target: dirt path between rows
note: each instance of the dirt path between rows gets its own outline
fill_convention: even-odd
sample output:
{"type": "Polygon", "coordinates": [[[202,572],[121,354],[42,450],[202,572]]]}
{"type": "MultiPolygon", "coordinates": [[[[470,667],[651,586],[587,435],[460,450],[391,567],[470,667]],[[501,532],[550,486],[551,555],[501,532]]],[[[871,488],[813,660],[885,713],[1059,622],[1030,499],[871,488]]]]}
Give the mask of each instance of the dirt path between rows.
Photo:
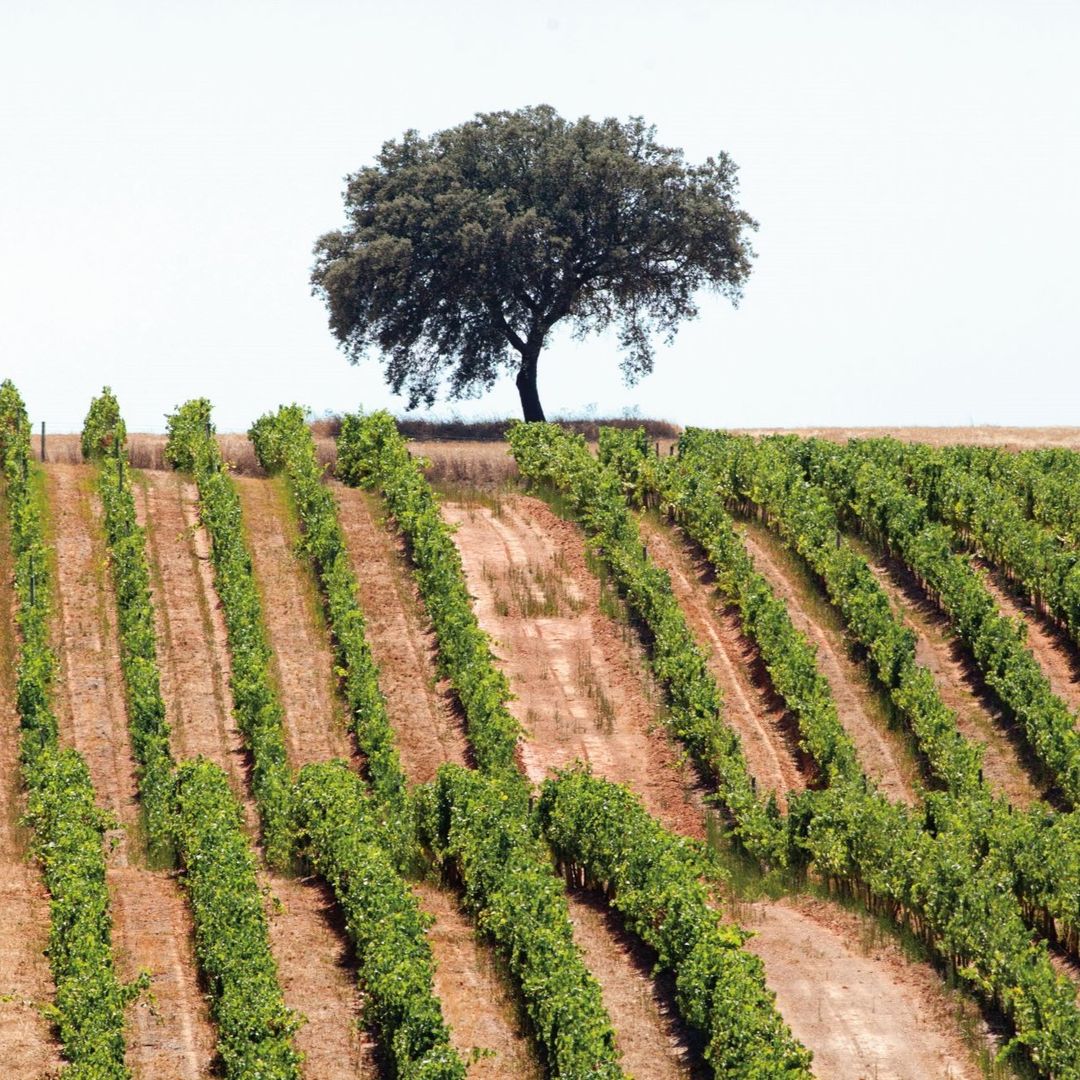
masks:
{"type": "MultiPolygon", "coordinates": [[[[444,503],[443,516],[458,528],[455,536],[480,624],[490,635],[516,698],[509,706],[528,732],[520,753],[528,779],[538,783],[553,769],[581,760],[589,762],[599,775],[630,785],[651,812],[675,830],[702,838],[705,832],[700,799],[690,796],[674,749],[656,723],[656,707],[647,695],[640,653],[632,648],[628,630],[601,613],[599,583],[585,564],[583,539],[577,527],[560,519],[540,500],[514,496],[500,499],[497,510],[444,503]]],[[[661,1014],[653,999],[653,982],[642,970],[628,939],[584,898],[569,897],[575,938],[600,986],[628,1072],[642,1077],[686,1077],[688,1072],[673,1016],[661,1014]]]]}
{"type": "Polygon", "coordinates": [[[743,634],[737,609],[723,604],[712,584],[713,576],[706,560],[682,535],[642,514],[638,521],[651,561],[668,573],[675,596],[699,645],[708,657],[708,667],[724,694],[726,722],[738,732],[747,765],[760,790],[776,792],[778,805],[787,811],[787,793],[804,790],[813,764],[799,762],[797,724],[773,689],[755,646],[743,634]]]}
{"type": "MultiPolygon", "coordinates": [[[[213,586],[208,537],[198,525],[197,494],[193,484],[173,473],[148,472],[136,475],[137,504],[148,525],[148,543],[157,609],[162,686],[178,759],[200,754],[225,769],[241,801],[252,836],[257,836],[257,815],[246,785],[247,756],[232,717],[228,685],[229,665],[224,619],[213,586]]],[[[357,1026],[361,1005],[354,964],[334,906],[320,884],[262,871],[261,878],[267,888],[270,941],[287,1005],[308,1019],[296,1035],[296,1046],[306,1055],[304,1074],[314,1080],[343,1080],[347,1077],[377,1077],[374,1047],[357,1026]]]]}
{"type": "MultiPolygon", "coordinates": [[[[686,789],[691,776],[670,766],[670,745],[648,732],[627,743],[607,744],[605,754],[596,753],[596,714],[581,707],[579,667],[565,661],[566,650],[584,639],[611,653],[591,677],[601,688],[614,683],[625,695],[614,711],[623,723],[649,724],[649,700],[639,673],[626,670],[643,659],[600,609],[600,585],[585,563],[582,533],[534,498],[500,498],[498,509],[445,507],[446,516],[460,526],[456,535],[481,623],[492,635],[519,700],[513,704],[531,731],[524,755],[535,780],[551,765],[588,753],[598,771],[651,798],[653,812],[674,830],[695,835],[697,793],[686,789]],[[576,728],[546,719],[557,708],[567,710],[571,702],[580,707],[576,728]],[[651,782],[683,787],[659,799],[651,782]]],[[[860,924],[830,903],[814,921],[788,915],[801,902],[762,902],[752,916],[769,934],[757,939],[768,952],[770,986],[787,989],[778,1003],[782,1015],[817,1057],[816,1075],[824,1077],[944,1076],[938,1065],[955,1061],[954,1077],[976,1077],[955,1023],[940,1008],[940,983],[927,965],[909,963],[892,943],[865,957],[859,954],[860,924]],[[834,1046],[857,1048],[879,1071],[860,1071],[857,1054],[836,1055],[834,1046]],[[890,1008],[884,1012],[865,991],[878,985],[890,1008]],[[818,999],[831,1001],[829,1022],[824,1024],[818,999]],[[912,1060],[930,1069],[906,1071],[912,1060]],[[923,1054],[911,1046],[932,1048],[923,1054]]],[[[630,1071],[645,1076],[687,1074],[686,1041],[648,977],[648,969],[610,917],[575,896],[570,901],[578,940],[602,986],[630,1071]]]]}
{"type": "Polygon", "coordinates": [[[748,906],[743,925],[756,934],[746,946],[764,961],[768,986],[777,994],[777,1004],[798,1039],[814,1050],[814,1076],[838,1080],[925,1080],[929,1077],[976,1080],[982,1076],[950,1021],[951,1007],[939,980],[928,966],[907,961],[891,937],[881,933],[865,944],[859,941],[873,922],[829,903],[801,897],[748,906]]]}
{"type": "Polygon", "coordinates": [[[58,1074],[61,1064],[58,1045],[39,1007],[53,1003],[54,987],[45,953],[49,929],[49,899],[39,871],[29,860],[30,832],[19,823],[26,804],[19,763],[20,722],[14,696],[17,649],[12,563],[6,505],[0,505],[0,1057],[12,1080],[38,1080],[58,1074]]]}
{"type": "Polygon", "coordinates": [[[411,886],[423,910],[435,920],[427,935],[436,962],[435,991],[442,1004],[445,1019],[451,1029],[451,1042],[466,1061],[474,1047],[486,1051],[469,1070],[470,1080],[520,1079],[537,1080],[543,1075],[517,1013],[517,1007],[507,981],[498,969],[492,951],[477,940],[468,917],[461,910],[452,889],[428,882],[419,882],[411,886]]]}
{"type": "Polygon", "coordinates": [[[375,495],[334,482],[330,484],[358,586],[358,599],[365,618],[367,639],[379,671],[379,680],[405,772],[412,783],[427,783],[444,762],[468,764],[468,749],[463,724],[457,712],[447,681],[439,678],[436,665],[437,644],[408,566],[404,545],[397,531],[386,524],[381,502],[375,495]]]}
{"type": "Polygon", "coordinates": [[[688,794],[689,771],[680,765],[680,752],[660,727],[657,694],[645,676],[643,655],[631,628],[602,614],[599,581],[586,565],[581,530],[557,516],[539,499],[515,495],[502,499],[499,510],[446,503],[443,516],[458,528],[455,536],[480,624],[489,633],[516,698],[509,706],[527,732],[520,752],[527,776],[536,784],[552,770],[580,761],[588,762],[597,774],[628,785],[655,816],[676,831],[702,838],[705,831],[701,800],[688,794]]]}
{"type": "Polygon", "coordinates": [[[743,522],[742,537],[757,571],[767,579],[777,596],[785,602],[791,622],[816,647],[818,667],[829,683],[841,723],[855,745],[860,766],[888,799],[909,804],[914,803],[918,767],[902,735],[889,728],[887,718],[867,668],[850,658],[848,642],[827,600],[815,592],[806,575],[797,567],[795,559],[771,531],[756,522],[743,522]]]}
{"type": "MultiPolygon", "coordinates": [[[[469,764],[466,736],[448,682],[437,675],[435,635],[425,614],[400,535],[386,523],[380,500],[367,492],[331,483],[354,572],[358,580],[358,599],[365,618],[367,639],[379,671],[379,680],[406,775],[413,784],[431,781],[442,763],[469,764]]],[[[427,935],[436,964],[435,985],[454,1046],[466,1057],[475,1046],[493,1052],[474,1063],[470,1077],[528,1078],[540,1076],[533,1049],[519,1019],[514,995],[489,946],[479,940],[469,919],[461,912],[453,889],[420,882],[411,886],[423,909],[436,919],[427,935]]]]}
{"type": "Polygon", "coordinates": [[[1025,762],[1025,748],[1022,733],[1011,726],[994,695],[984,686],[975,664],[963,643],[952,631],[947,618],[904,565],[859,541],[857,546],[867,558],[875,575],[904,621],[917,635],[916,657],[920,663],[931,670],[943,702],[957,716],[957,728],[965,738],[983,747],[983,776],[993,791],[1020,807],[1026,807],[1045,794],[1025,762]]]}
{"type": "Polygon", "coordinates": [[[1080,713],[1080,653],[1068,634],[1030,602],[1019,598],[1011,588],[1005,576],[984,560],[972,559],[973,564],[979,572],[985,586],[995,600],[1002,615],[1025,622],[1027,630],[1027,644],[1049,681],[1053,692],[1064,700],[1074,713],[1080,713]]]}
{"type": "Polygon", "coordinates": [[[306,764],[336,758],[352,759],[354,751],[334,682],[335,663],[313,578],[294,551],[298,536],[283,489],[278,482],[248,477],[234,477],[241,500],[245,529],[262,601],[263,615],[273,656],[273,671],[285,717],[286,746],[291,767],[297,770],[306,764]]]}
{"type": "Polygon", "coordinates": [[[127,724],[115,608],[92,471],[86,466],[55,465],[47,467],[47,491],[56,549],[58,603],[54,624],[60,668],[57,701],[62,740],[76,747],[87,760],[98,804],[114,814],[121,827],[109,834],[114,846],[106,855],[113,914],[113,940],[120,978],[129,979],[144,970],[150,973],[153,1002],[143,995],[129,1012],[127,1062],[137,1077],[173,1077],[192,1080],[206,1073],[214,1052],[215,1036],[199,985],[193,953],[190,916],[173,875],[144,868],[144,837],[139,817],[134,764],[127,724]]]}

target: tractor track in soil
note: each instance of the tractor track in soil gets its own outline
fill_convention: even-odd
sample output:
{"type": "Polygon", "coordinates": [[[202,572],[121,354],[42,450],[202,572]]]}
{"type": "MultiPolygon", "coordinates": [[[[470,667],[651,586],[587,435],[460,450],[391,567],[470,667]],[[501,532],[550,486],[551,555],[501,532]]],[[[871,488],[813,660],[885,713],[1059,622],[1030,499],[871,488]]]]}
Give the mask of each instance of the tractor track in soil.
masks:
{"type": "MultiPolygon", "coordinates": [[[[600,584],[585,562],[583,534],[537,499],[501,495],[496,510],[445,504],[444,516],[458,527],[456,536],[481,624],[492,636],[518,699],[512,706],[529,729],[522,755],[533,780],[577,757],[589,759],[598,773],[629,786],[669,829],[693,836],[701,836],[701,805],[691,775],[674,767],[671,746],[651,728],[653,705],[641,668],[641,648],[600,611],[600,584]],[[580,668],[566,661],[566,652],[583,639],[590,642],[589,653],[605,661],[590,677],[602,687],[617,687],[622,695],[614,710],[619,724],[636,726],[632,739],[617,742],[609,735],[600,753],[595,697],[578,689],[580,668]],[[554,577],[561,581],[562,616],[522,617],[507,600],[508,582],[531,580],[539,591],[554,577]],[[579,714],[575,725],[553,723],[551,710],[576,702],[579,714]],[[674,788],[658,795],[656,785],[674,788]]],[[[942,1002],[940,983],[928,965],[908,963],[897,948],[888,954],[857,957],[868,973],[858,984],[849,972],[848,959],[859,954],[860,922],[830,915],[833,904],[814,923],[786,916],[800,901],[760,902],[753,911],[760,926],[768,919],[768,962],[781,976],[772,980],[779,989],[790,971],[799,967],[799,981],[832,1001],[832,1031],[820,1024],[817,996],[792,990],[778,1002],[783,1016],[821,1059],[836,1062],[836,1071],[816,1074],[854,1080],[873,1075],[863,1064],[872,1059],[879,1076],[942,1075],[908,1070],[908,1062],[929,1060],[913,1054],[907,1040],[941,1049],[942,1060],[957,1061],[954,1077],[978,1077],[956,1025],[938,1008],[927,1008],[927,1001],[942,1002]],[[865,981],[888,988],[890,1010],[884,1017],[861,1001],[865,981]],[[835,1042],[867,1050],[838,1061],[829,1048],[835,1042]],[[822,944],[808,952],[808,926],[822,944]]],[[[653,1047],[653,1059],[638,1075],[659,1076],[655,1048],[661,1046],[666,1069],[687,1076],[687,1036],[668,1011],[664,995],[643,984],[648,972],[609,916],[600,917],[593,899],[570,895],[571,915],[591,969],[599,976],[624,1052],[653,1047]]]]}
{"type": "Polygon", "coordinates": [[[60,1048],[40,1008],[53,1002],[54,988],[45,952],[49,931],[49,898],[40,874],[27,853],[33,836],[20,822],[26,806],[19,761],[20,722],[14,696],[16,662],[14,574],[5,506],[0,528],[0,757],[0,985],[0,1061],[4,1062],[12,1080],[36,1080],[57,1075],[61,1067],[60,1048]]]}
{"type": "Polygon", "coordinates": [[[738,610],[720,600],[711,584],[713,576],[706,560],[681,534],[643,514],[638,521],[651,560],[668,574],[674,593],[700,648],[707,655],[709,669],[723,692],[725,721],[738,732],[749,771],[762,791],[775,791],[781,811],[787,812],[787,794],[805,789],[810,769],[800,764],[796,723],[773,690],[756,648],[743,634],[738,610]]]}
{"type": "Polygon", "coordinates": [[[880,697],[871,685],[868,669],[850,657],[848,642],[841,628],[827,625],[832,608],[810,583],[809,572],[801,573],[796,568],[797,559],[767,527],[753,521],[743,521],[741,534],[756,571],[766,578],[778,597],[784,601],[793,624],[815,646],[819,670],[829,683],[840,721],[854,743],[861,768],[875,783],[886,798],[911,805],[915,802],[918,767],[902,736],[890,729],[880,697]]]}
{"type": "Polygon", "coordinates": [[[152,998],[143,994],[128,1012],[127,1060],[136,1077],[191,1080],[206,1073],[214,1052],[214,1033],[199,984],[193,952],[191,919],[173,873],[144,868],[144,837],[137,798],[136,771],[128,730],[115,610],[93,472],[87,466],[51,465],[46,468],[46,485],[56,557],[55,647],[61,668],[56,702],[62,740],[78,749],[87,761],[98,804],[111,813],[120,826],[106,834],[107,877],[113,914],[113,942],[119,977],[127,981],[142,971],[150,973],[152,998]]]}
{"type": "MultiPolygon", "coordinates": [[[[230,711],[229,659],[223,614],[214,589],[208,537],[198,523],[197,492],[190,480],[164,471],[139,473],[135,489],[141,518],[146,522],[159,632],[159,665],[162,671],[162,686],[178,759],[200,755],[222,767],[241,801],[252,840],[257,836],[257,814],[247,787],[248,757],[230,711]]],[[[337,908],[323,885],[312,879],[300,879],[262,869],[259,878],[268,892],[267,907],[270,942],[286,1004],[307,1019],[295,1036],[296,1047],[305,1055],[304,1074],[314,1080],[340,1080],[357,1076],[374,1078],[379,1075],[373,1042],[359,1026],[361,1003],[354,964],[337,908]]]]}
{"type": "Polygon", "coordinates": [[[878,551],[861,540],[854,540],[898,613],[916,634],[916,659],[931,671],[943,702],[957,716],[957,728],[965,738],[983,748],[982,766],[984,778],[993,791],[1021,808],[1027,807],[1046,794],[1037,779],[1037,765],[1030,763],[1022,732],[1010,723],[1001,704],[985,684],[967,648],[952,629],[948,618],[902,562],[878,551]]]}

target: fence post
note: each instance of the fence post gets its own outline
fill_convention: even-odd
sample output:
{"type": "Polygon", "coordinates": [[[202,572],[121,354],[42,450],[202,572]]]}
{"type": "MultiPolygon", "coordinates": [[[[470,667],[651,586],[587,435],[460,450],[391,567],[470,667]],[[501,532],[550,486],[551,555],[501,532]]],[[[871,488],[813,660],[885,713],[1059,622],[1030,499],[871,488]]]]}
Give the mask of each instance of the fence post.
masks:
{"type": "Polygon", "coordinates": [[[41,421],[40,446],[40,453],[41,461],[44,463],[46,459],[46,424],[44,420],[41,421]]]}

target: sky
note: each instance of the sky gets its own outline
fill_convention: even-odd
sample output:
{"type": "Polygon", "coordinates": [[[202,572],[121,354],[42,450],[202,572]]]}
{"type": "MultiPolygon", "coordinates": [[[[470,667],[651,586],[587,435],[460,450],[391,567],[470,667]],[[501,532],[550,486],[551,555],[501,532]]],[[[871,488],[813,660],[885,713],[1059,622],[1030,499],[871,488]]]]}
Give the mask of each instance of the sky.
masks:
{"type": "MultiPolygon", "coordinates": [[[[294,400],[319,412],[405,407],[385,386],[377,359],[353,368],[336,346],[308,282],[316,237],[343,224],[342,180],[409,127],[428,135],[482,112],[548,103],[567,116],[643,116],[692,163],[724,150],[740,165],[741,203],[758,221],[755,265],[738,309],[710,294],[670,347],[659,344],[655,372],[632,388],[622,384],[613,337],[575,341],[557,332],[540,362],[540,394],[548,413],[636,415],[707,426],[942,425],[1080,425],[1080,3],[698,0],[511,3],[506,0],[203,3],[0,0],[0,374],[17,382],[33,418],[55,432],[79,430],[92,395],[111,384],[131,430],[163,431],[165,414],[190,397],[210,397],[219,430],[243,430],[263,412],[294,400]]],[[[517,415],[518,397],[510,375],[480,400],[439,403],[438,415],[517,415]]]]}

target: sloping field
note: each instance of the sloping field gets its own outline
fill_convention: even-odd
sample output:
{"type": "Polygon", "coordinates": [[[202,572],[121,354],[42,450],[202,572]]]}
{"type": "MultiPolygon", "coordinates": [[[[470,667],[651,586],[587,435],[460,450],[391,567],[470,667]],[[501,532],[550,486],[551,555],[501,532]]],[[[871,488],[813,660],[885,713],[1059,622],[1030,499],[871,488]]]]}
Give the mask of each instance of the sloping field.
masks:
{"type": "MultiPolygon", "coordinates": [[[[247,785],[248,758],[230,712],[229,663],[223,618],[214,591],[206,537],[198,522],[195,486],[168,472],[145,472],[138,480],[142,510],[147,524],[152,573],[156,583],[163,692],[175,735],[178,757],[203,756],[224,768],[242,802],[251,835],[257,837],[257,816],[247,785]]],[[[316,880],[304,881],[263,869],[263,880],[268,893],[271,943],[287,1005],[307,1018],[297,1035],[297,1046],[306,1054],[309,1076],[377,1076],[372,1046],[357,1027],[361,1004],[348,946],[331,901],[316,880]]],[[[333,732],[333,716],[325,717],[326,726],[333,732]]]]}
{"type": "MultiPolygon", "coordinates": [[[[1080,1076],[1067,1048],[1074,1021],[1070,995],[1004,965],[1006,988],[960,944],[945,962],[934,935],[950,914],[917,909],[919,894],[897,902],[839,863],[822,871],[821,837],[864,854],[880,838],[851,835],[838,790],[872,805],[899,807],[904,837],[926,828],[921,858],[935,858],[966,799],[987,799],[983,818],[942,854],[941,889],[952,866],[993,866],[998,922],[1031,917],[1030,936],[1056,936],[1030,914],[1050,891],[1073,882],[1066,860],[1045,883],[1019,849],[995,849],[994,821],[1017,821],[1067,838],[1069,762],[1036,739],[1041,715],[1014,718],[1031,676],[1003,703],[939,597],[865,526],[857,537],[850,516],[824,529],[822,550],[857,552],[891,616],[911,635],[913,660],[962,741],[983,748],[979,780],[942,781],[906,721],[911,689],[892,697],[852,614],[829,600],[825,580],[799,545],[814,523],[776,529],[782,496],[757,477],[752,506],[739,448],[718,450],[735,537],[760,584],[785,610],[788,628],[753,623],[706,542],[693,540],[685,519],[625,504],[634,565],[662,571],[647,587],[665,592],[686,627],[680,656],[656,663],[665,626],[651,624],[607,559],[627,557],[585,512],[570,520],[569,486],[593,482],[581,470],[544,485],[501,444],[424,444],[443,498],[433,512],[465,579],[464,599],[490,644],[488,679],[508,679],[508,711],[522,728],[503,758],[525,797],[519,827],[534,829],[564,855],[526,798],[557,772],[580,765],[631,791],[654,821],[735,880],[722,884],[695,862],[705,913],[751,932],[742,959],[761,965],[780,1020],[814,1056],[813,1075],[844,1080],[1029,1075],[984,1063],[1013,1032],[1019,996],[1038,992],[1046,1032],[1061,1056],[1045,1067],[1041,1043],[1024,1067],[1034,1076],[1080,1076]],[[735,784],[690,747],[676,717],[697,708],[736,733],[756,823],[776,834],[737,848],[735,784]],[[837,767],[817,752],[807,683],[786,679],[781,655],[793,635],[805,644],[854,763],[837,767]],[[972,969],[990,988],[979,1004],[941,978],[947,966],[962,984],[972,969]],[[685,670],[695,672],[697,704],[672,697],[685,670]],[[1033,880],[1045,893],[1011,895],[1033,880]]],[[[347,885],[312,858],[266,866],[253,781],[256,766],[234,715],[233,668],[216,560],[191,476],[164,468],[161,438],[135,436],[130,480],[146,538],[161,685],[176,762],[203,757],[225,770],[255,852],[279,986],[300,1024],[295,1039],[306,1080],[390,1076],[389,1034],[371,1026],[373,993],[343,905],[347,885]]],[[[196,964],[192,910],[179,870],[149,860],[117,616],[95,465],[80,463],[75,440],[55,436],[42,476],[56,570],[51,636],[59,664],[55,701],[61,740],[86,758],[98,806],[111,818],[105,852],[116,968],[121,980],[148,979],[126,1008],[126,1064],[135,1080],[221,1076],[211,994],[196,964]]],[[[332,505],[356,584],[356,604],[406,786],[430,785],[447,763],[507,784],[495,768],[477,761],[473,691],[450,666],[415,552],[379,490],[362,490],[316,473],[312,484],[332,505]]],[[[345,671],[324,572],[300,544],[307,519],[286,475],[267,477],[248,438],[224,435],[259,597],[290,777],[309,764],[342,758],[360,791],[374,790],[347,705],[345,671]]],[[[443,857],[441,877],[424,845],[401,858],[435,964],[434,989],[452,1047],[473,1079],[558,1076],[513,967],[488,919],[514,919],[514,908],[477,907],[465,851],[443,857]]],[[[656,881],[621,895],[613,882],[561,860],[572,938],[597,984],[626,1076],[704,1080],[714,1032],[690,1016],[678,977],[647,942],[670,909],[633,914],[656,881]]],[[[19,771],[11,551],[0,529],[0,601],[6,613],[0,641],[0,927],[0,1057],[13,1077],[53,1077],[62,1065],[56,1036],[42,1012],[54,993],[48,965],[49,899],[30,854],[19,771]]],[[[972,562],[994,609],[1026,624],[1026,648],[1075,723],[1080,697],[1080,666],[1058,593],[1030,604],[1008,569],[981,557],[972,562]]],[[[975,433],[973,441],[1073,445],[1075,431],[975,433]]],[[[657,474],[679,467],[667,444],[635,447],[657,474]]],[[[1063,930],[1051,963],[1075,982],[1075,944],[1063,930]]],[[[614,458],[625,482],[594,490],[597,501],[634,491],[633,465],[614,458]]],[[[423,845],[439,827],[425,794],[416,812],[423,845]]],[[[842,508],[842,459],[835,459],[829,496],[842,508]]],[[[367,844],[398,826],[390,802],[367,844]]],[[[788,444],[783,468],[814,467],[788,444]]],[[[312,444],[320,463],[336,458],[332,442],[312,444]]],[[[445,1061],[432,1076],[463,1076],[445,1061]]],[[[648,870],[674,870],[667,853],[648,870]]],[[[997,928],[984,918],[977,943],[997,928]]]]}
{"type": "Polygon", "coordinates": [[[128,734],[114,605],[107,579],[104,547],[94,506],[92,477],[87,466],[56,465],[47,469],[47,493],[56,548],[58,607],[56,651],[61,665],[59,712],[61,738],[77,748],[86,758],[99,802],[118,822],[107,870],[113,913],[115,942],[121,977],[130,980],[145,970],[149,975],[154,1006],[145,995],[133,1005],[127,1062],[138,1075],[159,1075],[193,1080],[207,1071],[214,1051],[214,1036],[198,981],[191,943],[191,921],[177,883],[169,872],[147,868],[136,791],[136,771],[128,734]]]}
{"type": "MultiPolygon", "coordinates": [[[[701,793],[691,769],[678,767],[678,751],[659,728],[659,694],[644,677],[640,649],[625,623],[615,623],[600,610],[600,583],[584,562],[584,535],[538,499],[502,494],[493,507],[444,503],[443,513],[458,528],[455,535],[481,623],[490,632],[517,699],[512,705],[528,731],[521,755],[532,780],[580,758],[599,774],[632,788],[652,813],[674,831],[691,836],[703,836],[701,793]]],[[[922,993],[937,983],[932,971],[906,960],[899,949],[862,950],[857,919],[823,918],[813,907],[762,902],[754,907],[755,930],[762,930],[760,953],[782,1014],[801,1040],[825,1062],[819,1075],[852,1078],[877,1075],[915,1080],[947,1065],[957,1077],[977,1075],[959,1033],[938,999],[930,1010],[922,993]],[[866,994],[873,987],[888,987],[887,999],[866,994]],[[924,1050],[914,1055],[907,1049],[916,1038],[924,1050]],[[828,1020],[822,1020],[822,1001],[829,1001],[828,1020]]],[[[602,984],[619,1032],[650,1031],[650,1036],[623,1044],[625,1064],[634,1075],[686,1075],[662,1072],[662,1058],[649,1065],[647,1053],[670,1047],[670,1068],[685,1069],[678,1030],[667,1025],[624,943],[622,963],[605,962],[602,956],[617,957],[618,937],[579,902],[572,907],[585,951],[602,984]],[[608,933],[586,941],[584,930],[608,933]]],[[[675,592],[711,643],[721,636],[711,613],[708,588],[684,575],[675,592]]],[[[663,531],[649,530],[649,549],[665,562],[674,563],[675,553],[663,531]]],[[[794,765],[789,743],[773,728],[773,755],[794,765]]],[[[749,656],[737,657],[737,687],[750,680],[749,656]]]]}

